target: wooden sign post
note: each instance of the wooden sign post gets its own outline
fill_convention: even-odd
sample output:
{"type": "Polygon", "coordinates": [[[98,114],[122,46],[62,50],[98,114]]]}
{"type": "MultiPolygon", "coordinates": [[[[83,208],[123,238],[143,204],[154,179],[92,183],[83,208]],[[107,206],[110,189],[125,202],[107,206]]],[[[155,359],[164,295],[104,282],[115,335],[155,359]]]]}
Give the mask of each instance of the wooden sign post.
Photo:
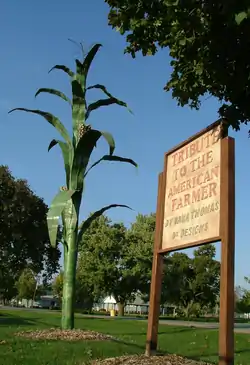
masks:
{"type": "Polygon", "coordinates": [[[161,287],[163,268],[163,257],[165,253],[215,242],[221,241],[221,267],[220,290],[220,324],[219,347],[219,365],[234,365],[234,256],[235,234],[235,181],[234,139],[225,135],[222,122],[216,122],[165,154],[164,171],[159,175],[155,238],[151,285],[146,351],[149,357],[157,348],[158,327],[160,307],[161,287]]]}

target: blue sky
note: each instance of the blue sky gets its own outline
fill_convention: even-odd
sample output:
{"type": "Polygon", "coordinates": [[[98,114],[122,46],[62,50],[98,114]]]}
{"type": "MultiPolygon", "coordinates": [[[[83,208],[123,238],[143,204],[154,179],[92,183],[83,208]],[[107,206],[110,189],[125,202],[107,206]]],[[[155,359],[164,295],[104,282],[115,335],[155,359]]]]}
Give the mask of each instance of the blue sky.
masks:
{"type": "MultiPolygon", "coordinates": [[[[53,128],[42,119],[36,116],[18,112],[8,115],[8,110],[18,106],[45,110],[55,113],[69,128],[71,123],[69,107],[65,103],[52,96],[41,95],[35,100],[34,95],[38,87],[55,87],[70,95],[70,87],[67,77],[57,70],[48,75],[48,70],[57,63],[74,67],[74,58],[81,56],[80,50],[66,39],[70,38],[82,42],[88,47],[98,41],[104,46],[98,54],[91,70],[89,83],[103,83],[114,95],[128,103],[135,115],[129,114],[126,109],[115,106],[94,113],[91,122],[94,126],[112,132],[116,140],[117,154],[135,159],[139,165],[138,171],[132,167],[120,164],[107,164],[100,165],[90,173],[86,183],[86,190],[81,212],[82,219],[91,212],[109,203],[122,203],[130,205],[134,210],[116,209],[109,214],[112,219],[127,224],[133,221],[138,212],[145,214],[155,211],[157,188],[157,177],[163,166],[164,152],[217,119],[218,104],[212,98],[205,100],[200,111],[192,111],[178,106],[169,93],[162,92],[171,71],[167,51],[161,51],[154,57],[144,58],[140,55],[134,60],[129,56],[123,54],[125,39],[109,27],[107,21],[108,8],[103,0],[62,0],[58,3],[45,0],[41,2],[26,0],[25,2],[11,1],[5,2],[0,23],[1,63],[0,78],[1,82],[0,95],[0,164],[8,164],[14,176],[27,179],[32,189],[49,204],[60,186],[64,185],[64,176],[62,160],[57,147],[48,154],[47,147],[51,139],[57,136],[53,128]]],[[[250,275],[249,264],[249,247],[248,188],[250,181],[250,170],[247,166],[250,143],[246,127],[239,132],[230,134],[236,138],[236,284],[244,284],[244,275],[250,275]]],[[[95,155],[101,156],[107,149],[105,142],[100,142],[95,155]]],[[[90,102],[101,95],[93,92],[90,96],[90,102]]]]}

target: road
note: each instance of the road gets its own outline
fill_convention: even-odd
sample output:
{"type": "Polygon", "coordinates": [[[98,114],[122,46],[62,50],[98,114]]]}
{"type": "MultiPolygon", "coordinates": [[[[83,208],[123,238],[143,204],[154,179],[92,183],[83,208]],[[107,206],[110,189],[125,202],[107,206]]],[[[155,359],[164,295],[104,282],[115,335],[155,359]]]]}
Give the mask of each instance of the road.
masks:
{"type": "MultiPolygon", "coordinates": [[[[209,329],[218,329],[219,327],[219,323],[205,322],[186,321],[176,320],[161,320],[158,322],[162,325],[174,326],[189,327],[209,329]]],[[[235,333],[237,333],[250,334],[250,323],[235,323],[234,328],[235,333]]],[[[24,311],[24,310],[28,311],[53,313],[53,311],[47,311],[43,309],[30,308],[26,308],[8,307],[0,306],[0,310],[9,310],[24,311]]],[[[89,315],[77,314],[83,317],[90,318],[100,318],[109,320],[110,319],[114,319],[114,317],[111,317],[103,315],[89,315]]],[[[124,320],[135,320],[140,321],[147,322],[147,320],[138,318],[139,317],[126,317],[128,316],[121,318],[124,320]]]]}

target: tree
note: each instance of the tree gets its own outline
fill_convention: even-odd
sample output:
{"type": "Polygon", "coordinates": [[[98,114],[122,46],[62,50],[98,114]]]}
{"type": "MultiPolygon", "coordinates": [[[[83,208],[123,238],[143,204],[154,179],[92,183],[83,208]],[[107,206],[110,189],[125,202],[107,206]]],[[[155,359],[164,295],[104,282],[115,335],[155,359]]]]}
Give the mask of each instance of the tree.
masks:
{"type": "Polygon", "coordinates": [[[168,304],[174,304],[182,309],[186,316],[189,316],[192,309],[193,304],[197,302],[197,298],[200,293],[196,291],[194,280],[194,273],[192,265],[192,259],[188,257],[185,253],[179,253],[178,252],[170,256],[168,260],[167,266],[165,266],[164,274],[165,284],[163,288],[164,298],[168,304]]]}
{"type": "Polygon", "coordinates": [[[215,307],[220,291],[220,263],[215,258],[216,253],[216,249],[214,245],[209,244],[197,248],[194,252],[193,266],[195,275],[195,279],[197,291],[201,292],[199,299],[200,304],[204,307],[210,308],[210,309],[215,307]]]}
{"type": "Polygon", "coordinates": [[[147,215],[138,214],[135,221],[127,231],[126,237],[129,244],[130,250],[131,264],[133,275],[140,278],[139,286],[138,288],[142,294],[149,294],[151,278],[152,264],[154,243],[155,221],[155,214],[151,214],[147,215]]]}
{"type": "Polygon", "coordinates": [[[136,242],[127,240],[126,229],[123,224],[119,223],[112,224],[110,220],[105,216],[99,218],[91,224],[90,228],[83,236],[79,248],[80,252],[79,257],[79,271],[82,278],[86,284],[92,291],[95,296],[98,297],[109,295],[113,295],[117,303],[119,315],[123,315],[126,303],[134,298],[135,294],[139,291],[144,284],[142,277],[145,275],[138,269],[140,260],[136,254],[141,251],[135,248],[136,242]]]}
{"type": "Polygon", "coordinates": [[[63,228],[64,262],[63,298],[62,309],[62,329],[72,329],[74,325],[75,278],[76,274],[78,244],[82,236],[92,221],[101,215],[107,210],[114,207],[128,207],[124,205],[113,204],[105,207],[96,212],[79,226],[79,212],[83,194],[84,180],[91,169],[103,161],[125,162],[137,166],[133,160],[114,155],[115,147],[115,142],[111,134],[101,131],[93,129],[87,122],[92,112],[102,107],[114,104],[127,107],[126,103],[116,98],[109,93],[104,85],[98,84],[87,87],[86,83],[89,70],[93,60],[102,44],[95,44],[85,56],[83,56],[83,61],[76,59],[76,72],[74,72],[64,65],[56,65],[51,69],[61,70],[69,76],[72,88],[72,101],[62,92],[54,89],[42,88],[36,92],[36,96],[42,93],[48,93],[59,97],[68,103],[72,109],[72,138],[60,120],[50,113],[38,110],[32,110],[24,108],[16,108],[10,111],[18,110],[27,112],[42,116],[48,122],[57,129],[63,140],[52,140],[49,146],[49,150],[58,144],[63,155],[66,180],[66,186],[61,187],[59,192],[55,197],[48,212],[47,219],[51,245],[56,248],[56,239],[58,231],[59,219],[61,215],[63,228]],[[109,144],[109,154],[103,156],[97,161],[89,166],[90,157],[98,141],[102,136],[109,144]],[[86,94],[90,89],[96,89],[102,91],[108,98],[102,99],[87,105],[86,94]]]}
{"type": "MultiPolygon", "coordinates": [[[[239,286],[235,292],[236,296],[235,310],[237,313],[245,314],[243,313],[250,313],[250,291],[246,289],[240,287],[239,286]]],[[[250,279],[248,277],[244,277],[245,280],[248,285],[250,283],[250,279]]]]}
{"type": "Polygon", "coordinates": [[[84,275],[82,278],[81,273],[78,266],[76,277],[76,307],[78,308],[88,310],[86,311],[91,312],[93,307],[94,302],[98,302],[100,299],[100,297],[94,295],[92,291],[92,287],[87,285],[84,279],[84,275]]]}
{"type": "Polygon", "coordinates": [[[250,291],[245,289],[244,289],[242,297],[238,298],[236,302],[235,311],[238,313],[244,314],[246,313],[250,313],[250,291]]]}
{"type": "Polygon", "coordinates": [[[60,252],[58,248],[55,251],[50,244],[46,219],[46,215],[48,208],[43,199],[34,194],[28,185],[27,181],[20,179],[15,179],[12,175],[7,166],[0,166],[0,195],[1,199],[0,210],[0,277],[1,275],[0,285],[1,295],[3,300],[11,300],[16,294],[15,283],[25,268],[29,267],[37,274],[42,272],[45,278],[50,279],[53,273],[57,272],[59,265],[60,252]]]}
{"type": "Polygon", "coordinates": [[[34,298],[37,282],[34,273],[30,268],[25,268],[27,269],[24,269],[19,278],[16,284],[19,299],[25,299],[29,300],[34,298]]]}
{"type": "Polygon", "coordinates": [[[62,301],[63,293],[63,278],[64,274],[63,271],[59,271],[61,272],[55,277],[53,282],[52,285],[52,290],[54,294],[59,300],[60,302],[62,301]]]}
{"type": "MultiPolygon", "coordinates": [[[[75,301],[75,305],[76,307],[85,308],[90,311],[91,311],[92,307],[93,307],[94,297],[90,287],[88,287],[81,276],[81,272],[79,270],[79,264],[78,266],[76,276],[76,286],[75,301]]],[[[52,290],[54,295],[59,299],[60,303],[62,302],[63,294],[63,286],[64,274],[62,270],[54,279],[53,283],[52,284],[52,290]]]]}
{"type": "Polygon", "coordinates": [[[191,315],[199,309],[199,307],[210,309],[214,307],[219,294],[220,274],[220,263],[215,260],[215,247],[212,245],[205,245],[195,250],[193,259],[189,257],[184,253],[175,253],[167,258],[164,274],[164,280],[165,284],[162,291],[165,299],[167,303],[179,306],[187,317],[191,315]]]}
{"type": "Polygon", "coordinates": [[[188,105],[192,108],[199,109],[202,96],[206,95],[215,96],[222,104],[219,110],[220,116],[236,129],[239,129],[240,123],[247,123],[250,119],[249,87],[250,75],[250,63],[248,54],[249,44],[250,19],[246,16],[250,14],[249,3],[243,0],[229,2],[225,1],[167,0],[144,0],[137,2],[130,0],[104,0],[110,6],[109,19],[109,24],[123,35],[127,33],[128,46],[124,49],[134,57],[139,50],[144,55],[154,55],[159,48],[167,48],[171,59],[172,73],[165,87],[166,91],[172,90],[172,95],[181,106],[188,105]]]}

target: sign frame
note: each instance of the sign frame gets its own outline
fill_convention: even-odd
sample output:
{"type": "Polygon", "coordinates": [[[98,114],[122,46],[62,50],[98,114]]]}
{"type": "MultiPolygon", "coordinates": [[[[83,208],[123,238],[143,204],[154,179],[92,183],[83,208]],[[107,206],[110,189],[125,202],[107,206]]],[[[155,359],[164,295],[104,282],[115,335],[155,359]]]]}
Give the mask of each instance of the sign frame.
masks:
{"type": "MultiPolygon", "coordinates": [[[[220,122],[215,122],[203,130],[196,134],[191,137],[185,141],[178,145],[173,148],[166,153],[165,152],[164,163],[164,170],[163,172],[164,176],[165,192],[167,188],[167,180],[168,160],[171,155],[186,146],[193,142],[204,135],[214,130],[220,126],[222,130],[222,126],[220,122]]],[[[207,239],[199,240],[195,240],[192,242],[181,245],[172,246],[169,248],[160,249],[162,253],[166,252],[179,250],[181,249],[193,247],[208,243],[216,242],[220,240],[220,233],[219,235],[211,237],[207,239]]],[[[165,196],[162,198],[164,199],[164,203],[163,204],[165,208],[165,196]]],[[[219,135],[217,139],[220,139],[219,135]]],[[[220,159],[221,161],[221,157],[220,155],[220,159]]],[[[220,216],[220,212],[219,210],[219,214],[220,216]]],[[[221,175],[220,178],[221,180],[221,175]]]]}
{"type": "Polygon", "coordinates": [[[164,157],[164,170],[159,174],[158,183],[158,190],[155,233],[151,283],[146,348],[146,355],[149,356],[157,350],[158,334],[162,277],[163,273],[163,260],[164,254],[171,252],[221,241],[221,260],[220,283],[220,303],[219,338],[219,365],[234,365],[234,276],[235,254],[235,143],[234,139],[228,136],[228,129],[224,120],[219,120],[189,138],[176,146],[166,153],[164,157]],[[221,126],[220,157],[220,225],[219,236],[200,241],[168,248],[162,249],[165,201],[167,173],[167,159],[169,155],[210,131],[218,127],[221,126]]]}

